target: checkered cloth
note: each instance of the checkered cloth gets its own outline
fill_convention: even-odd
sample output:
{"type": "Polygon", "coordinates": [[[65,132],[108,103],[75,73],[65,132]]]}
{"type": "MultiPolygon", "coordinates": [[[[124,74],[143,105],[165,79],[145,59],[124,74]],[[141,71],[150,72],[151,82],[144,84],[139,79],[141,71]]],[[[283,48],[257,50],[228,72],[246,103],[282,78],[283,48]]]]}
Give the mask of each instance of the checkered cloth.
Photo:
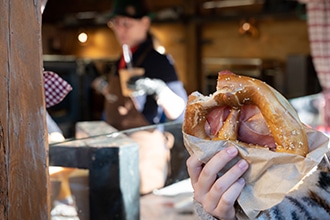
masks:
{"type": "Polygon", "coordinates": [[[66,96],[72,89],[71,85],[68,83],[58,75],[56,73],[49,71],[44,71],[43,73],[44,79],[45,99],[46,104],[46,108],[48,108],[57,104],[63,100],[66,96]]]}
{"type": "Polygon", "coordinates": [[[330,0],[316,0],[307,2],[308,24],[308,28],[311,47],[311,52],[316,71],[320,82],[323,88],[324,100],[324,127],[330,127],[330,83],[330,0]]]}
{"type": "Polygon", "coordinates": [[[330,0],[298,0],[303,3],[306,3],[308,28],[310,44],[312,58],[321,85],[323,89],[324,101],[324,126],[329,127],[330,125],[330,65],[330,0]]]}

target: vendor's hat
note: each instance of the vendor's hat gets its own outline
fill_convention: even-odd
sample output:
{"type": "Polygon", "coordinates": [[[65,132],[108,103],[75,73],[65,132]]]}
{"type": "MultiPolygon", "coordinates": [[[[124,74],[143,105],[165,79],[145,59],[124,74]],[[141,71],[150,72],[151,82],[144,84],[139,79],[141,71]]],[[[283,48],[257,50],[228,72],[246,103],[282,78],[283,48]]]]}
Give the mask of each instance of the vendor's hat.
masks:
{"type": "Polygon", "coordinates": [[[125,16],[133,18],[141,18],[144,16],[150,16],[151,14],[148,9],[146,2],[142,0],[114,0],[113,6],[108,18],[112,18],[116,16],[125,16]]]}

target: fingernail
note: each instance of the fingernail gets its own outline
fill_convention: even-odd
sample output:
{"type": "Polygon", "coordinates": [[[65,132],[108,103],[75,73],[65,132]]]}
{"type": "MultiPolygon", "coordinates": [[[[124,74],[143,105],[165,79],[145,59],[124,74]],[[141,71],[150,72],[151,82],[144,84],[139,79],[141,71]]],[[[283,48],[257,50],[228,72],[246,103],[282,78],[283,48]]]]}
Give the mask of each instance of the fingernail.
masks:
{"type": "Polygon", "coordinates": [[[244,178],[240,178],[239,180],[238,178],[238,183],[242,185],[246,184],[245,183],[245,179],[244,178]]]}
{"type": "Polygon", "coordinates": [[[244,169],[248,166],[248,163],[244,160],[240,160],[238,163],[239,168],[244,169]]]}
{"type": "Polygon", "coordinates": [[[238,150],[234,147],[228,147],[226,150],[227,153],[232,156],[235,155],[236,155],[237,151],[238,150]]]}

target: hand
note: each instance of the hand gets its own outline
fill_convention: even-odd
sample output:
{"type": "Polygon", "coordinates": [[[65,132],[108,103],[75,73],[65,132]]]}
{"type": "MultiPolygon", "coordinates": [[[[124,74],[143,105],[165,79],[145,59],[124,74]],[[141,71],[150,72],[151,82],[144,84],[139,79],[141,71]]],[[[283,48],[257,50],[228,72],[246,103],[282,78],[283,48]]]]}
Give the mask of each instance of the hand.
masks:
{"type": "Polygon", "coordinates": [[[139,76],[134,76],[129,79],[127,83],[128,88],[139,93],[140,94],[154,95],[158,96],[167,86],[162,80],[158,79],[142,78],[139,76]]]}
{"type": "Polygon", "coordinates": [[[101,76],[96,78],[92,81],[91,86],[93,88],[98,92],[104,95],[107,93],[108,83],[105,78],[101,76]]]}
{"type": "Polygon", "coordinates": [[[238,150],[233,145],[227,148],[222,150],[215,155],[204,165],[196,156],[192,155],[188,158],[187,163],[188,172],[191,180],[194,191],[194,199],[201,204],[206,212],[219,219],[235,219],[235,212],[234,205],[245,184],[244,180],[241,176],[248,168],[248,163],[243,159],[239,161],[222,176],[217,179],[218,172],[224,168],[226,164],[234,158],[238,154],[238,150]]]}
{"type": "Polygon", "coordinates": [[[48,141],[51,145],[51,143],[61,142],[65,140],[65,139],[62,133],[58,132],[51,132],[53,133],[49,133],[48,136],[48,141]]]}

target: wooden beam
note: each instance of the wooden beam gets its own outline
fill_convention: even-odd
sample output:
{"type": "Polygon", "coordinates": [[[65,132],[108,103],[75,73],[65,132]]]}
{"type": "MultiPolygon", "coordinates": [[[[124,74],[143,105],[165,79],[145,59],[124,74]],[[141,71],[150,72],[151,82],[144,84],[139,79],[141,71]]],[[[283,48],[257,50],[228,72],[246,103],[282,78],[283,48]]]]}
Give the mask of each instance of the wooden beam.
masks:
{"type": "Polygon", "coordinates": [[[45,118],[45,110],[42,71],[41,66],[42,62],[41,55],[41,17],[39,1],[0,0],[0,12],[1,16],[0,27],[0,64],[2,68],[0,84],[1,89],[0,122],[0,185],[1,189],[0,198],[0,219],[49,219],[49,201],[48,190],[49,186],[48,173],[48,160],[46,139],[45,118]]]}
{"type": "MultiPolygon", "coordinates": [[[[185,41],[186,49],[186,58],[187,74],[188,72],[187,78],[188,84],[186,85],[186,89],[189,94],[197,89],[200,90],[202,89],[201,78],[201,46],[200,41],[201,43],[200,25],[198,21],[191,19],[187,19],[185,27],[186,27],[185,31],[186,35],[185,41]]],[[[192,2],[187,0],[185,2],[185,16],[189,18],[193,16],[196,12],[197,7],[196,6],[196,1],[192,2]]]]}

